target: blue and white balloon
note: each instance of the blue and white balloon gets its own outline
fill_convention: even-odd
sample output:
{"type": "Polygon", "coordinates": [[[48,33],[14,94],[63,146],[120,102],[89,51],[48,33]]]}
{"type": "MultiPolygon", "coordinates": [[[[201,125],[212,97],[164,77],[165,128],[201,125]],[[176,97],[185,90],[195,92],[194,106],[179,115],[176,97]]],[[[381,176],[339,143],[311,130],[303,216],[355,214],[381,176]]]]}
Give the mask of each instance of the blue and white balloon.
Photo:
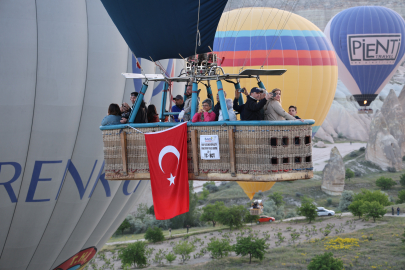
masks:
{"type": "Polygon", "coordinates": [[[405,49],[405,44],[402,39],[405,38],[405,21],[399,14],[389,8],[377,6],[361,6],[347,9],[339,13],[332,18],[327,25],[324,32],[327,37],[331,42],[336,52],[338,64],[339,77],[355,98],[360,106],[368,106],[376,97],[391,78],[404,59],[405,49]]]}

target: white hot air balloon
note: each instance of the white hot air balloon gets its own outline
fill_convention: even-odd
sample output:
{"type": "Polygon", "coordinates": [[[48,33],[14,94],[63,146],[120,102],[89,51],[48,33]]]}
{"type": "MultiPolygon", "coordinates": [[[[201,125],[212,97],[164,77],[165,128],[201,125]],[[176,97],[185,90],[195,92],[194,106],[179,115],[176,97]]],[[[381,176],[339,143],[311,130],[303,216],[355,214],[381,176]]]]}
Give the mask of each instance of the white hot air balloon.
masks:
{"type": "Polygon", "coordinates": [[[89,261],[115,231],[147,187],[149,181],[105,181],[103,171],[103,156],[102,137],[99,127],[101,119],[107,114],[108,105],[113,102],[119,104],[124,100],[129,101],[129,93],[135,90],[133,85],[121,76],[121,72],[132,72],[131,53],[99,0],[76,1],[64,0],[55,1],[49,0],[1,0],[0,5],[0,95],[0,270],[12,270],[65,269],[66,264],[79,267],[89,261]]]}

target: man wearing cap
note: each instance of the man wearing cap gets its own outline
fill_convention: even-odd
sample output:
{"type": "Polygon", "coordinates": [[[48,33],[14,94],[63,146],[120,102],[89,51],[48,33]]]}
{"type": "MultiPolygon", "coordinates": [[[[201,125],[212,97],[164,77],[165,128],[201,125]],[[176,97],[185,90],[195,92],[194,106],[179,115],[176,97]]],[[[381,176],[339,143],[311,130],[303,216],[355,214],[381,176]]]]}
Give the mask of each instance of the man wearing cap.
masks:
{"type": "MultiPolygon", "coordinates": [[[[183,98],[181,95],[177,95],[177,96],[173,98],[175,105],[172,106],[172,112],[180,112],[182,111],[184,107],[184,103],[183,98]]],[[[173,117],[175,121],[176,122],[180,122],[179,118],[178,120],[178,115],[174,115],[173,117]]]]}
{"type": "Polygon", "coordinates": [[[253,87],[250,92],[250,95],[247,96],[247,100],[244,107],[244,120],[264,120],[263,116],[260,111],[265,105],[268,99],[270,99],[270,95],[266,94],[265,98],[264,98],[260,100],[260,96],[265,91],[257,87],[253,87]]]}

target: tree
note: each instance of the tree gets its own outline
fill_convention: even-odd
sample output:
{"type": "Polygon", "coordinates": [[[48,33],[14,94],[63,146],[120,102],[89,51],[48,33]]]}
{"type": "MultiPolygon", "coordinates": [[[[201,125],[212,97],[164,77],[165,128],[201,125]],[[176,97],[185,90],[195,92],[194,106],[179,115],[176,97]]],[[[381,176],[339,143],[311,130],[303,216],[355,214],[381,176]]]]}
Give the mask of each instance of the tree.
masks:
{"type": "Polygon", "coordinates": [[[124,234],[124,230],[131,227],[131,225],[127,219],[125,219],[121,224],[117,230],[117,231],[121,231],[121,234],[124,234]]]}
{"type": "Polygon", "coordinates": [[[396,185],[396,182],[391,179],[393,178],[389,178],[381,177],[376,180],[376,185],[384,190],[390,189],[391,187],[396,185]]]}
{"type": "Polygon", "coordinates": [[[133,265],[139,267],[145,266],[147,264],[146,249],[146,243],[142,241],[138,241],[127,245],[128,246],[119,250],[118,255],[118,256],[122,263],[122,265],[128,265],[132,266],[133,265]]]}
{"type": "Polygon", "coordinates": [[[398,197],[398,201],[396,202],[401,203],[405,203],[405,190],[401,190],[400,192],[399,190],[398,197]]]}
{"type": "Polygon", "coordinates": [[[187,260],[191,259],[189,254],[194,251],[195,251],[196,248],[193,243],[191,243],[187,241],[179,241],[173,248],[173,252],[176,254],[180,255],[183,263],[187,260]]]}
{"type": "Polygon", "coordinates": [[[148,209],[148,214],[155,215],[154,210],[154,205],[150,205],[152,206],[148,209]]]}
{"type": "Polygon", "coordinates": [[[274,201],[277,207],[279,207],[285,204],[285,203],[283,199],[282,193],[280,192],[274,192],[268,196],[268,198],[274,201]]]}
{"type": "Polygon", "coordinates": [[[145,235],[145,239],[149,241],[154,243],[163,241],[165,239],[163,233],[162,229],[158,227],[152,227],[154,228],[149,227],[146,232],[145,235]]]}
{"type": "Polygon", "coordinates": [[[165,255],[166,260],[169,262],[170,265],[177,257],[174,253],[171,252],[165,255]]]}
{"type": "Polygon", "coordinates": [[[252,257],[257,258],[261,261],[264,257],[264,253],[267,246],[266,243],[265,239],[261,239],[252,237],[253,236],[250,236],[246,237],[238,237],[237,242],[234,246],[234,250],[237,256],[238,255],[243,255],[241,256],[249,255],[249,264],[251,263],[251,259],[252,257]]]}
{"type": "Polygon", "coordinates": [[[232,230],[234,226],[235,228],[239,228],[243,226],[243,220],[249,211],[242,205],[233,205],[232,207],[228,208],[226,207],[222,208],[219,214],[219,222],[230,227],[230,230],[232,230]]]}
{"type": "Polygon", "coordinates": [[[349,206],[352,202],[353,200],[354,192],[349,190],[344,190],[342,193],[339,203],[338,210],[343,211],[341,212],[348,211],[349,206]]]}
{"type": "Polygon", "coordinates": [[[373,201],[378,201],[381,205],[386,206],[392,205],[387,194],[379,190],[372,191],[370,190],[364,190],[364,189],[359,193],[355,194],[353,201],[361,200],[366,201],[372,202],[373,201]]]}
{"type": "Polygon", "coordinates": [[[339,270],[343,269],[343,261],[338,258],[334,258],[332,252],[326,252],[323,254],[318,255],[314,256],[308,266],[308,270],[321,270],[325,269],[330,270],[339,270]]]}
{"type": "Polygon", "coordinates": [[[345,174],[345,178],[349,180],[355,176],[355,174],[351,169],[347,168],[345,174]]]}
{"type": "Polygon", "coordinates": [[[402,174],[400,177],[400,181],[399,181],[401,185],[401,186],[405,187],[405,174],[402,174]]]}
{"type": "Polygon", "coordinates": [[[200,217],[200,221],[208,222],[212,222],[214,228],[217,222],[220,218],[219,214],[222,210],[225,207],[224,202],[217,201],[213,204],[209,204],[202,208],[203,212],[203,213],[200,217]]]}
{"type": "Polygon", "coordinates": [[[250,215],[250,213],[248,212],[245,217],[244,220],[247,223],[251,222],[249,223],[253,224],[251,223],[256,223],[259,219],[260,217],[257,215],[250,215]]]}
{"type": "Polygon", "coordinates": [[[309,223],[316,218],[317,214],[317,209],[312,199],[304,197],[302,201],[301,208],[300,206],[297,210],[297,214],[300,215],[305,216],[309,221],[309,223]]]}
{"type": "Polygon", "coordinates": [[[207,249],[211,254],[211,256],[215,259],[221,258],[224,256],[228,256],[229,252],[233,251],[232,250],[232,246],[230,244],[228,239],[224,239],[220,240],[218,239],[214,239],[209,243],[208,244],[207,249]]]}
{"type": "Polygon", "coordinates": [[[360,207],[361,210],[367,218],[373,218],[374,221],[374,223],[377,218],[382,218],[386,213],[386,209],[379,203],[375,201],[374,202],[370,202],[366,201],[360,207]]]}
{"type": "Polygon", "coordinates": [[[353,202],[348,206],[349,210],[353,215],[354,216],[358,216],[360,220],[361,216],[362,218],[363,212],[361,206],[363,205],[363,201],[362,200],[358,200],[353,202]]]}

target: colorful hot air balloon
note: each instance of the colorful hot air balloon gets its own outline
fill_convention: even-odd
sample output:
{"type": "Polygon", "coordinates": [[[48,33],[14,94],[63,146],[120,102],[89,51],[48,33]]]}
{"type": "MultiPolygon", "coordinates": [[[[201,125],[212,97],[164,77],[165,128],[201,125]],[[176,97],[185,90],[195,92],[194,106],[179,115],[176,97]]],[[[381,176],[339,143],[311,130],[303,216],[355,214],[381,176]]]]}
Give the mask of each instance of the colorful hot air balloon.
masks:
{"type": "Polygon", "coordinates": [[[339,13],[330,20],[325,29],[325,34],[332,44],[336,52],[339,72],[339,77],[356,99],[360,106],[369,106],[397,70],[398,66],[402,63],[405,52],[405,43],[401,41],[405,34],[405,21],[399,14],[389,8],[376,6],[362,6],[350,8],[339,13]]]}
{"type": "MultiPolygon", "coordinates": [[[[216,51],[226,73],[239,73],[241,68],[254,68],[277,69],[288,69],[283,76],[266,76],[261,78],[267,90],[279,87],[282,91],[282,105],[286,111],[290,105],[297,106],[300,118],[312,119],[316,121],[313,127],[313,135],[317,131],[326,117],[333,100],[337,83],[337,68],[335,54],[331,46],[322,31],[316,26],[305,18],[289,12],[272,8],[242,8],[223,13],[217,29],[214,45],[214,51],[216,51]]],[[[241,86],[249,89],[258,85],[254,79],[246,79],[241,81],[241,86]]],[[[234,87],[229,84],[223,84],[229,97],[234,97],[234,87]]]]}
{"type": "MultiPolygon", "coordinates": [[[[2,0],[0,6],[0,115],[0,236],[0,270],[11,270],[67,269],[81,267],[93,257],[103,246],[146,190],[149,181],[105,181],[103,171],[103,149],[102,136],[99,130],[100,121],[107,113],[108,105],[112,102],[119,103],[129,100],[129,95],[124,94],[126,83],[120,72],[131,71],[131,56],[127,46],[103,7],[100,1],[28,1],[2,0]]],[[[136,90],[131,82],[131,88],[128,92],[136,90]]]]}
{"type": "MultiPolygon", "coordinates": [[[[337,68],[335,54],[327,39],[320,29],[304,18],[285,11],[272,8],[243,8],[224,13],[218,26],[214,44],[214,48],[226,73],[239,73],[241,68],[251,68],[256,69],[262,66],[266,69],[288,69],[283,76],[268,76],[261,78],[267,90],[279,87],[282,91],[282,103],[283,107],[287,112],[290,105],[298,106],[298,114],[301,118],[312,119],[316,121],[313,127],[313,135],[319,129],[327,114],[333,100],[337,83],[337,68]]],[[[270,190],[275,183],[237,182],[247,194],[251,200],[256,192],[270,190]]],[[[258,85],[254,79],[243,79],[240,84],[248,89],[258,85]]],[[[229,97],[234,97],[234,87],[229,84],[223,84],[229,97]]]]}

